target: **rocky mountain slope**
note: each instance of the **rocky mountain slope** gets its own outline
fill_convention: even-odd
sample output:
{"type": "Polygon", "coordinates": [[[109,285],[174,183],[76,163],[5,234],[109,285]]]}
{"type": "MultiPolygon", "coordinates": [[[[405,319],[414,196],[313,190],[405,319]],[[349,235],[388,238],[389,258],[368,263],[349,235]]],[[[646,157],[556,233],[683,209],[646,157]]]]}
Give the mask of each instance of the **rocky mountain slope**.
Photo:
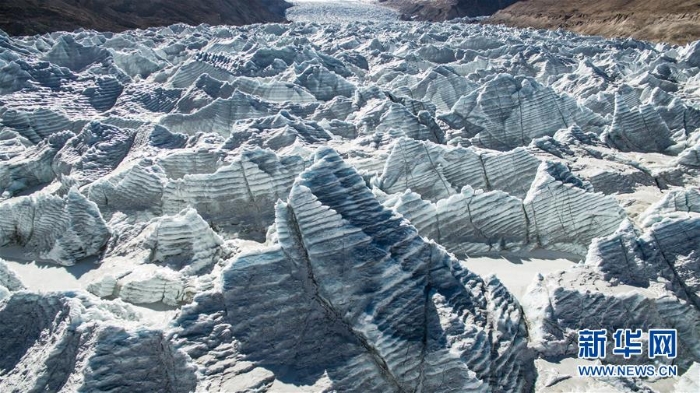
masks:
{"type": "Polygon", "coordinates": [[[283,21],[285,9],[290,5],[283,0],[205,0],[189,1],[167,0],[56,0],[47,1],[39,0],[5,0],[0,3],[0,29],[12,35],[30,35],[62,30],[71,31],[80,28],[116,32],[128,29],[170,25],[176,23],[183,23],[194,25],[204,23],[212,25],[224,24],[239,25],[254,23],[275,22],[283,21]]]}
{"type": "Polygon", "coordinates": [[[648,40],[683,44],[700,38],[700,0],[675,0],[671,1],[649,0],[615,0],[607,1],[585,0],[566,1],[548,0],[529,0],[517,2],[509,7],[498,12],[488,20],[492,23],[503,23],[511,26],[555,29],[563,28],[580,33],[598,35],[609,37],[631,37],[648,40]]]}
{"type": "Polygon", "coordinates": [[[443,21],[459,17],[471,17],[491,15],[497,11],[506,7],[519,0],[410,0],[406,1],[402,0],[378,0],[379,4],[385,5],[395,9],[400,13],[400,18],[404,20],[439,21],[443,21]]]}
{"type": "Polygon", "coordinates": [[[683,46],[583,36],[564,31],[543,31],[463,23],[354,22],[344,24],[304,22],[239,26],[172,26],[115,33],[88,31],[17,37],[0,34],[0,347],[0,391],[179,392],[427,392],[696,391],[700,360],[700,42],[683,46]],[[578,330],[607,329],[609,346],[602,364],[675,365],[681,375],[675,378],[576,377],[578,330]],[[619,328],[665,328],[678,330],[678,356],[627,360],[612,353],[612,333],[619,328]]]}

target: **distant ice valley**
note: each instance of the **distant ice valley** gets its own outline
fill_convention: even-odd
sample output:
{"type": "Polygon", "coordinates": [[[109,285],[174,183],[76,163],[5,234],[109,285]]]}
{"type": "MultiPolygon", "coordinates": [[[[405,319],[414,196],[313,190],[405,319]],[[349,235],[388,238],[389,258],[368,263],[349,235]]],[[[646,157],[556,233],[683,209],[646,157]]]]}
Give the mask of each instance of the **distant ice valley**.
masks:
{"type": "Polygon", "coordinates": [[[349,23],[356,22],[383,22],[394,21],[398,19],[398,13],[390,8],[383,6],[372,0],[291,0],[292,7],[287,10],[287,19],[296,22],[349,23]]]}

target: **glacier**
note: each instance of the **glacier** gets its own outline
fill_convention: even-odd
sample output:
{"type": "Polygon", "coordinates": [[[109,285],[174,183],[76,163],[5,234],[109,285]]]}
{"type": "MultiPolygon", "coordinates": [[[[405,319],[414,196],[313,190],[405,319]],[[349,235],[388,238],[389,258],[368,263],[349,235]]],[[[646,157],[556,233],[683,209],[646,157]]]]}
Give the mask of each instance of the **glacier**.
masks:
{"type": "MultiPolygon", "coordinates": [[[[0,350],[0,391],[236,392],[347,391],[378,392],[693,391],[700,378],[700,44],[679,46],[451,21],[442,23],[398,22],[390,11],[318,24],[320,4],[297,8],[294,23],[241,26],[178,25],[113,33],[79,30],[18,38],[0,33],[0,350]],[[680,336],[677,378],[577,378],[573,373],[578,329],[676,328],[680,336]]],[[[670,360],[640,358],[634,364],[670,364],[670,360]]],[[[609,354],[601,363],[622,364],[620,358],[609,354]]]]}

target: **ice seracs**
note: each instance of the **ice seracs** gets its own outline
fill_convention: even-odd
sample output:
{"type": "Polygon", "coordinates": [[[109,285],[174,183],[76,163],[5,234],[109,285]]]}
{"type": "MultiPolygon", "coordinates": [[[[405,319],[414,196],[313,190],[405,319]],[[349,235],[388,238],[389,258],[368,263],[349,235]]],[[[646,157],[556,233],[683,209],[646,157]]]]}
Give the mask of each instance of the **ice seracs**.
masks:
{"type": "Polygon", "coordinates": [[[586,184],[569,172],[568,168],[559,163],[545,163],[540,165],[537,175],[523,202],[529,219],[529,231],[536,236],[536,244],[546,248],[552,248],[575,253],[581,253],[592,239],[605,235],[614,231],[626,215],[615,199],[598,193],[587,192],[586,184]]]}
{"type": "Polygon", "coordinates": [[[3,390],[48,391],[75,390],[104,391],[108,390],[127,391],[163,390],[173,392],[189,392],[196,388],[196,377],[184,354],[174,349],[162,331],[135,326],[140,316],[132,309],[122,303],[102,301],[91,296],[66,293],[38,294],[20,291],[0,303],[0,330],[3,338],[0,342],[4,355],[0,367],[3,377],[0,386],[3,390]],[[147,363],[154,367],[141,367],[147,363]]]}
{"type": "Polygon", "coordinates": [[[5,261],[0,259],[0,300],[1,300],[7,297],[13,292],[25,289],[25,287],[17,276],[7,265],[5,261]]]}
{"type": "Polygon", "coordinates": [[[563,164],[555,162],[542,162],[524,149],[518,148],[506,153],[483,152],[469,148],[453,148],[422,142],[401,139],[395,145],[377,185],[384,193],[401,194],[403,189],[412,191],[388,199],[385,203],[411,220],[423,235],[435,240],[452,251],[464,255],[539,247],[583,254],[593,238],[613,233],[625,215],[614,198],[593,192],[591,185],[579,179],[563,164]]]}
{"type": "MultiPolygon", "coordinates": [[[[595,239],[589,248],[585,263],[563,272],[539,278],[532,286],[523,300],[523,306],[529,320],[533,322],[531,337],[536,348],[549,356],[561,356],[571,350],[568,344],[576,330],[586,325],[615,330],[626,323],[644,327],[669,326],[679,331],[679,345],[683,354],[675,363],[686,369],[699,355],[696,326],[700,320],[700,312],[698,308],[698,286],[695,278],[698,268],[698,246],[697,235],[698,216],[675,217],[671,212],[664,218],[659,217],[664,212],[662,205],[651,208],[658,213],[649,215],[658,217],[656,223],[642,231],[637,229],[628,221],[624,221],[615,233],[607,237],[595,239]],[[582,303],[586,305],[583,309],[573,308],[572,303],[582,303]],[[593,310],[607,310],[601,314],[593,310]]],[[[614,362],[620,360],[610,355],[605,361],[614,362]]]]}
{"type": "Polygon", "coordinates": [[[95,121],[86,125],[81,132],[66,142],[61,150],[57,153],[52,162],[52,170],[61,178],[69,178],[69,184],[85,185],[101,178],[109,173],[118,166],[131,148],[135,135],[135,130],[125,129],[95,121]]]}
{"type": "Polygon", "coordinates": [[[162,169],[149,160],[145,159],[131,165],[125,166],[94,182],[85,188],[88,199],[96,203],[106,213],[112,211],[132,212],[142,210],[151,210],[157,213],[161,212],[161,203],[164,190],[165,176],[162,169]]]}
{"type": "Polygon", "coordinates": [[[34,146],[29,143],[23,143],[22,138],[17,135],[8,135],[19,142],[25,148],[0,163],[0,190],[4,197],[10,197],[29,189],[42,186],[51,182],[57,177],[52,167],[53,162],[57,154],[64,146],[66,142],[75,135],[69,131],[63,131],[51,135],[34,146]]]}
{"type": "Polygon", "coordinates": [[[515,196],[523,198],[535,177],[539,165],[541,161],[523,149],[515,149],[506,153],[499,153],[459,147],[455,148],[403,138],[398,140],[393,146],[382,173],[378,180],[378,187],[389,193],[401,192],[407,189],[417,192],[425,199],[434,201],[456,194],[465,186],[488,191],[495,190],[503,190],[515,196]],[[515,172],[506,168],[518,168],[515,172]]]}
{"type": "MultiPolygon", "coordinates": [[[[113,33],[82,31],[27,37],[0,36],[0,258],[0,350],[0,391],[364,391],[590,391],[611,387],[620,391],[694,387],[698,362],[698,261],[700,161],[700,73],[697,42],[685,47],[466,23],[353,22],[345,24],[300,23],[241,26],[173,26],[113,33]],[[586,380],[572,378],[578,328],[675,327],[680,335],[679,379],[654,381],[638,379],[586,380]]],[[[600,362],[619,363],[612,355],[600,362]]]]}
{"type": "Polygon", "coordinates": [[[615,111],[613,123],[603,136],[604,140],[610,145],[615,148],[622,151],[661,152],[672,146],[674,142],[671,138],[670,130],[659,114],[651,106],[643,106],[635,111],[631,111],[623,100],[617,96],[615,102],[615,111]]]}
{"type": "MultiPolygon", "coordinates": [[[[228,338],[217,333],[225,324],[238,339],[241,355],[253,363],[276,370],[275,377],[313,384],[326,370],[335,390],[403,391],[409,390],[431,391],[435,389],[480,391],[526,389],[531,385],[532,363],[527,354],[524,321],[515,300],[494,277],[486,281],[464,269],[439,246],[422,238],[407,221],[379,204],[358,174],[329,148],[316,153],[315,163],[297,179],[286,203],[278,203],[276,210],[277,243],[266,249],[238,256],[224,270],[221,294],[205,294],[195,298],[196,304],[186,309],[180,319],[180,338],[197,341],[203,333],[225,345],[228,338]],[[212,300],[228,311],[222,320],[214,324],[194,319],[212,300]],[[274,272],[276,281],[260,280],[274,272]],[[323,354],[314,353],[318,345],[326,349],[323,354]],[[277,309],[274,317],[264,310],[277,309]],[[405,352],[419,355],[406,358],[405,352]]],[[[230,375],[223,358],[211,371],[230,375]]],[[[202,361],[209,359],[196,346],[188,352],[202,361]]]]}
{"type": "MultiPolygon", "coordinates": [[[[211,272],[225,258],[231,255],[231,250],[194,209],[188,208],[174,215],[164,215],[132,226],[128,223],[135,220],[122,213],[115,214],[110,222],[114,229],[114,236],[120,238],[118,242],[109,242],[101,268],[107,272],[105,276],[97,278],[89,283],[85,289],[97,296],[105,298],[115,297],[134,304],[147,304],[160,303],[171,306],[177,306],[191,301],[194,294],[201,289],[197,281],[197,277],[211,272]]],[[[131,210],[130,214],[140,217],[131,210]]]]}
{"type": "Polygon", "coordinates": [[[174,214],[189,206],[194,207],[202,217],[216,227],[228,231],[239,231],[244,238],[264,234],[274,217],[274,203],[288,193],[295,176],[304,169],[305,160],[298,156],[279,156],[268,150],[256,149],[245,151],[231,163],[210,174],[198,174],[186,175],[181,179],[169,181],[166,185],[163,196],[163,211],[167,214],[174,214]]]}
{"type": "Polygon", "coordinates": [[[605,123],[602,118],[584,107],[580,107],[572,97],[560,96],[550,88],[545,86],[530,78],[517,78],[506,74],[502,74],[485,83],[481,89],[464,96],[453,106],[451,112],[444,114],[441,118],[457,131],[451,134],[452,138],[460,137],[468,140],[475,145],[491,149],[506,150],[529,144],[532,139],[547,135],[553,135],[558,130],[575,124],[587,131],[599,131],[605,123]]]}
{"type": "Polygon", "coordinates": [[[18,246],[27,256],[44,259],[63,265],[72,265],[82,258],[98,255],[110,236],[110,232],[96,205],[87,199],[73,187],[63,198],[44,192],[12,199],[0,205],[0,214],[4,218],[0,222],[0,239],[2,246],[18,246]]]}

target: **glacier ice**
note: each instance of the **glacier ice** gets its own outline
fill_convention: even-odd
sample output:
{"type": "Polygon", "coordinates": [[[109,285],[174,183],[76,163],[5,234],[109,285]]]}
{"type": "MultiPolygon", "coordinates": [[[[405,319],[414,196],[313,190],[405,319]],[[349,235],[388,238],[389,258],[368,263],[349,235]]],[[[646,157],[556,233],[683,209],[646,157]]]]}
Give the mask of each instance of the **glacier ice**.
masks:
{"type": "Polygon", "coordinates": [[[558,95],[551,87],[546,87],[531,78],[516,78],[506,74],[501,74],[486,82],[481,89],[462,96],[442,118],[454,130],[453,137],[468,140],[474,145],[491,149],[506,150],[526,145],[533,139],[547,135],[553,135],[557,131],[575,124],[587,131],[600,131],[600,127],[604,125],[604,120],[590,110],[577,104],[571,97],[558,95]]]}
{"type": "Polygon", "coordinates": [[[17,276],[15,272],[8,268],[7,264],[4,260],[0,260],[0,300],[1,300],[9,296],[11,292],[27,289],[25,287],[17,276]]]}
{"type": "Polygon", "coordinates": [[[189,174],[180,179],[168,181],[164,188],[162,200],[164,214],[174,214],[189,206],[195,208],[200,215],[214,226],[226,231],[240,230],[241,236],[255,236],[265,232],[272,222],[274,215],[274,202],[288,193],[295,176],[302,171],[305,165],[305,159],[297,155],[279,156],[268,150],[257,149],[243,151],[234,160],[210,174],[189,174]]]}
{"type": "Polygon", "coordinates": [[[61,294],[38,294],[26,292],[17,292],[0,304],[0,329],[3,339],[0,345],[4,355],[0,368],[3,374],[0,386],[5,391],[59,391],[67,388],[71,390],[102,391],[164,390],[174,392],[188,392],[195,388],[194,370],[183,353],[173,348],[162,331],[137,326],[138,314],[126,305],[115,302],[104,302],[89,295],[61,294]]]}
{"type": "Polygon", "coordinates": [[[505,153],[481,152],[472,148],[450,148],[423,142],[401,139],[395,145],[377,185],[382,192],[389,194],[399,194],[385,202],[413,222],[423,235],[435,240],[451,251],[460,254],[476,254],[536,247],[583,254],[593,238],[612,234],[626,214],[614,198],[593,192],[591,185],[573,175],[564,164],[540,160],[524,149],[518,148],[505,153]]]}
{"type": "MultiPolygon", "coordinates": [[[[112,34],[84,30],[30,37],[0,36],[0,345],[0,391],[422,391],[543,391],[601,389],[649,391],[656,381],[622,379],[581,381],[565,369],[576,361],[576,330],[586,328],[676,328],[680,334],[679,378],[660,383],[681,390],[698,386],[700,306],[700,62],[698,42],[686,47],[463,23],[350,22],[325,24],[314,21],[246,26],[172,26],[112,34]],[[539,274],[529,261],[533,254],[582,262],[539,274]],[[41,280],[62,281],[45,266],[65,270],[73,286],[46,292],[41,280]],[[483,260],[507,266],[493,275],[479,275],[469,266],[483,260]]],[[[602,363],[621,363],[609,355],[602,363]]]]}
{"type": "MultiPolygon", "coordinates": [[[[206,293],[195,299],[196,305],[184,311],[179,323],[182,327],[179,337],[194,341],[227,340],[216,333],[222,323],[229,325],[232,334],[240,340],[239,348],[245,359],[280,370],[276,378],[312,379],[325,368],[337,390],[403,391],[416,389],[477,390],[514,390],[529,389],[533,361],[527,355],[524,323],[514,299],[495,278],[484,280],[459,266],[456,261],[436,244],[425,240],[400,216],[381,206],[359,175],[331,149],[317,151],[315,163],[294,182],[287,203],[278,203],[276,209],[278,242],[269,248],[235,258],[224,271],[221,293],[206,293]],[[197,319],[201,304],[209,302],[219,296],[220,305],[226,312],[224,319],[213,325],[197,319]],[[321,356],[311,356],[319,345],[329,350],[321,356]],[[275,275],[273,283],[262,278],[275,275]],[[277,310],[274,316],[267,313],[269,309],[277,310]]],[[[226,364],[214,367],[218,373],[227,374],[226,364]]],[[[207,357],[194,347],[189,353],[196,357],[207,357]]]]}
{"type": "Polygon", "coordinates": [[[0,205],[0,214],[4,218],[0,224],[0,241],[3,246],[19,246],[28,256],[47,260],[64,265],[72,265],[82,258],[98,255],[110,236],[110,232],[97,206],[86,198],[75,188],[71,188],[65,196],[61,197],[43,192],[12,199],[0,205]]]}

